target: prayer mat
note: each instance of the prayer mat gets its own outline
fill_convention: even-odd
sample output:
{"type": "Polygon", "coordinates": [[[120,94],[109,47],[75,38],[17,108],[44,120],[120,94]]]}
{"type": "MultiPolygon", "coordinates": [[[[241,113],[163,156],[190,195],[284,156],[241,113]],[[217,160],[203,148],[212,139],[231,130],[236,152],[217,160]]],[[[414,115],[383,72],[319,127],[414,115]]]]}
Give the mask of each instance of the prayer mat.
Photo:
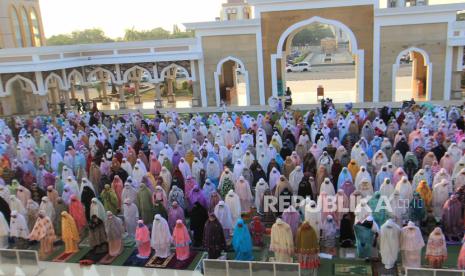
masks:
{"type": "Polygon", "coordinates": [[[187,269],[192,262],[197,256],[199,254],[196,252],[192,252],[191,250],[189,258],[185,259],[187,260],[179,261],[175,256],[167,266],[167,268],[179,270],[183,270],[187,269]]]}
{"type": "Polygon", "coordinates": [[[160,258],[156,256],[152,256],[148,262],[146,263],[145,267],[154,268],[166,268],[167,266],[174,257],[175,255],[174,253],[169,256],[170,257],[164,258],[160,258]]]}
{"type": "Polygon", "coordinates": [[[75,254],[73,253],[65,253],[65,252],[61,254],[56,257],[51,261],[55,262],[65,262],[69,259],[75,254]]]}
{"type": "Polygon", "coordinates": [[[396,264],[392,269],[386,269],[384,265],[380,262],[375,262],[374,264],[373,262],[374,275],[391,276],[396,276],[401,274],[398,274],[398,269],[396,264]]]}
{"type": "Polygon", "coordinates": [[[83,257],[79,260],[91,260],[95,263],[98,263],[101,259],[107,255],[107,253],[96,253],[92,250],[91,250],[83,257]]]}
{"type": "Polygon", "coordinates": [[[367,265],[349,264],[334,264],[334,275],[337,276],[347,276],[351,275],[368,276],[372,276],[373,274],[372,270],[371,265],[367,265]]]}
{"type": "Polygon", "coordinates": [[[99,264],[105,265],[109,265],[113,263],[112,262],[120,255],[116,256],[111,256],[108,254],[104,256],[98,263],[99,264]]]}
{"type": "Polygon", "coordinates": [[[153,255],[154,254],[154,250],[152,250],[150,256],[147,258],[145,259],[137,258],[138,250],[134,250],[130,257],[125,261],[123,265],[125,266],[129,266],[144,267],[145,265],[150,259],[153,255]]]}

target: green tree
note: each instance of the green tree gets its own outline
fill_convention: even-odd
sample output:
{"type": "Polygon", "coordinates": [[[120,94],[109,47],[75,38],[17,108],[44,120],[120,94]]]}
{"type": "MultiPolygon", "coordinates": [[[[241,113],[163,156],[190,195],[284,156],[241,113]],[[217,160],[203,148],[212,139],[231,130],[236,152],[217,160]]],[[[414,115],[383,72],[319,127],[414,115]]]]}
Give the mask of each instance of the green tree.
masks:
{"type": "Polygon", "coordinates": [[[314,45],[319,45],[321,40],[325,38],[334,38],[334,35],[330,27],[326,25],[316,23],[308,26],[303,29],[296,34],[292,42],[296,46],[303,46],[307,44],[314,45]]]}
{"type": "Polygon", "coordinates": [[[61,45],[80,44],[99,43],[108,42],[112,42],[113,40],[105,35],[102,29],[93,28],[95,29],[87,29],[80,31],[74,31],[70,34],[65,34],[55,35],[47,39],[47,45],[61,45]]]}

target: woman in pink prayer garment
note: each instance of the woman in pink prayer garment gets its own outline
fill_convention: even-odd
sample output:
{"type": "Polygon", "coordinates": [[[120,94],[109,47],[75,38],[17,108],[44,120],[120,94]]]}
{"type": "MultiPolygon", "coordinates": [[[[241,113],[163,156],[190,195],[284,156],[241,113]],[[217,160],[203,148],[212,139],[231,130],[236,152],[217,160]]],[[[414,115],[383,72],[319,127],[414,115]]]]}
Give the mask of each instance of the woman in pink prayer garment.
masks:
{"type": "Polygon", "coordinates": [[[141,259],[146,259],[150,256],[151,250],[150,237],[150,233],[148,227],[144,224],[143,220],[138,220],[138,224],[137,226],[135,238],[138,248],[138,252],[137,257],[141,259]]]}
{"type": "Polygon", "coordinates": [[[118,200],[118,205],[121,210],[121,208],[123,203],[122,198],[122,192],[124,187],[122,179],[117,175],[115,175],[112,183],[111,186],[114,190],[117,196],[118,200]]]}
{"type": "Polygon", "coordinates": [[[177,220],[176,225],[175,227],[174,227],[172,239],[173,237],[173,242],[176,248],[176,258],[181,261],[188,259],[190,255],[190,251],[189,246],[191,242],[191,239],[187,230],[187,229],[181,220],[177,220]]]}

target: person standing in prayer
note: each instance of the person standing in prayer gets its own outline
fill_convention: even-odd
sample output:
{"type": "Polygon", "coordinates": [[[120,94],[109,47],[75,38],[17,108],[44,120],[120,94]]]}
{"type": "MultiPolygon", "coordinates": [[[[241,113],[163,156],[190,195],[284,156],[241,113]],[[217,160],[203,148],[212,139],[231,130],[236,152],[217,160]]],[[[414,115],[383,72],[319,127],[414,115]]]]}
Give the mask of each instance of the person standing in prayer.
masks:
{"type": "Polygon", "coordinates": [[[40,247],[39,254],[42,259],[46,258],[46,257],[53,252],[53,244],[56,238],[54,228],[51,220],[46,214],[44,210],[41,210],[38,217],[33,229],[29,235],[28,239],[33,240],[40,241],[40,247]]]}
{"type": "Polygon", "coordinates": [[[370,216],[362,222],[358,222],[358,223],[354,225],[355,235],[356,239],[357,255],[360,258],[370,258],[372,255],[373,244],[376,238],[373,230],[374,224],[373,218],[370,216]]]}
{"type": "Polygon", "coordinates": [[[152,224],[154,216],[154,207],[153,207],[151,191],[149,189],[146,184],[141,184],[137,193],[136,201],[136,205],[138,209],[140,217],[144,222],[145,223],[149,225],[152,224]]]}
{"type": "Polygon", "coordinates": [[[392,219],[388,219],[382,226],[380,232],[380,248],[381,260],[385,267],[385,269],[392,269],[394,266],[397,260],[400,249],[400,239],[401,229],[392,219]]]}
{"type": "Polygon", "coordinates": [[[190,250],[189,248],[191,241],[188,231],[182,220],[177,220],[175,226],[173,230],[173,234],[172,238],[176,249],[176,257],[179,261],[183,261],[189,258],[190,254],[190,250]]]}
{"type": "Polygon", "coordinates": [[[232,244],[233,248],[236,253],[235,260],[246,261],[253,261],[252,248],[252,241],[250,233],[248,228],[242,219],[239,219],[236,224],[234,231],[232,240],[232,244]]]}
{"type": "Polygon", "coordinates": [[[184,223],[185,219],[184,210],[179,206],[177,201],[173,201],[168,211],[168,224],[170,228],[170,231],[173,231],[177,221],[180,220],[184,223]]]}
{"type": "Polygon", "coordinates": [[[208,259],[217,259],[221,256],[221,252],[226,249],[226,243],[222,226],[213,213],[211,213],[208,218],[205,224],[204,222],[203,241],[203,247],[207,250],[208,254],[208,259]]]}
{"type": "Polygon", "coordinates": [[[4,249],[8,247],[8,239],[10,228],[3,214],[3,213],[0,212],[0,249],[4,249]]]}
{"type": "Polygon", "coordinates": [[[464,270],[465,268],[465,243],[463,240],[462,242],[462,246],[458,257],[457,264],[458,269],[460,269],[464,270]]]}
{"type": "Polygon", "coordinates": [[[130,199],[126,199],[123,205],[124,224],[129,237],[134,239],[139,217],[139,213],[137,207],[134,203],[132,203],[130,199]]]}
{"type": "Polygon", "coordinates": [[[135,234],[135,239],[137,244],[138,250],[138,252],[137,257],[141,259],[146,259],[150,256],[151,252],[150,236],[150,232],[148,228],[144,223],[142,220],[138,220],[137,223],[137,228],[135,234]]]}
{"type": "Polygon", "coordinates": [[[196,202],[192,210],[190,215],[191,219],[190,224],[190,228],[193,232],[193,246],[196,247],[200,247],[202,243],[202,240],[204,236],[205,222],[206,222],[208,218],[208,214],[206,209],[198,202],[196,202]]]}
{"type": "Polygon", "coordinates": [[[111,257],[115,257],[121,254],[123,248],[122,239],[124,234],[124,230],[122,221],[110,211],[107,211],[107,219],[105,222],[105,228],[108,241],[108,253],[111,257]]]}
{"type": "Polygon", "coordinates": [[[151,242],[151,246],[155,251],[155,256],[161,258],[167,258],[171,254],[170,249],[170,245],[172,241],[172,237],[170,233],[169,227],[167,222],[161,215],[157,214],[154,218],[152,227],[151,242]]]}
{"type": "Polygon", "coordinates": [[[89,244],[92,249],[93,253],[97,254],[101,254],[109,252],[108,251],[108,245],[107,238],[104,221],[101,219],[96,215],[92,215],[91,219],[89,223],[89,244]]]}
{"type": "Polygon", "coordinates": [[[320,266],[319,253],[319,248],[318,239],[315,230],[311,226],[308,221],[304,221],[298,229],[296,239],[295,247],[297,256],[301,269],[315,269],[320,266]]]}
{"type": "Polygon", "coordinates": [[[322,226],[321,243],[321,251],[328,254],[335,256],[337,255],[337,240],[336,236],[337,234],[336,224],[333,217],[334,216],[328,215],[322,226]]]}
{"type": "Polygon", "coordinates": [[[106,184],[103,191],[102,191],[100,195],[101,199],[106,211],[110,211],[114,214],[118,214],[120,209],[120,204],[119,206],[118,198],[115,192],[110,186],[111,185],[106,184]]]}
{"type": "Polygon", "coordinates": [[[87,221],[85,215],[85,210],[83,204],[75,197],[77,196],[72,195],[71,198],[71,202],[69,208],[69,213],[73,218],[75,222],[78,229],[79,233],[82,233],[83,230],[87,224],[87,221]]]}
{"type": "Polygon", "coordinates": [[[80,238],[78,228],[74,219],[70,214],[65,211],[61,213],[62,218],[61,221],[62,234],[61,238],[65,244],[65,250],[64,252],[68,254],[78,252],[79,250],[78,244],[80,240],[80,238]]]}
{"type": "Polygon", "coordinates": [[[28,225],[24,216],[16,211],[11,211],[9,233],[11,239],[13,240],[13,244],[14,248],[22,249],[26,249],[28,245],[27,246],[27,241],[29,234],[29,230],[28,225]]]}
{"type": "Polygon", "coordinates": [[[446,241],[443,233],[440,227],[436,227],[430,235],[427,243],[426,252],[426,259],[432,268],[436,269],[440,269],[445,261],[447,260],[447,252],[446,241]]]}
{"type": "Polygon", "coordinates": [[[413,222],[409,221],[407,226],[403,227],[401,234],[401,243],[402,263],[404,267],[409,267],[416,268],[421,267],[421,251],[425,244],[420,230],[413,222]]]}
{"type": "Polygon", "coordinates": [[[286,223],[282,219],[278,218],[271,228],[271,234],[270,251],[273,251],[275,255],[275,260],[278,262],[292,262],[292,255],[294,252],[294,244],[292,232],[291,227],[286,223]]]}
{"type": "Polygon", "coordinates": [[[249,229],[252,237],[253,245],[256,246],[261,247],[265,244],[263,242],[263,237],[266,232],[266,229],[264,225],[261,221],[259,216],[254,216],[252,220],[249,225],[249,229]]]}
{"type": "Polygon", "coordinates": [[[214,213],[216,217],[223,227],[225,238],[228,242],[231,233],[233,229],[233,225],[232,216],[228,206],[226,205],[224,201],[221,201],[215,206],[214,213]]]}

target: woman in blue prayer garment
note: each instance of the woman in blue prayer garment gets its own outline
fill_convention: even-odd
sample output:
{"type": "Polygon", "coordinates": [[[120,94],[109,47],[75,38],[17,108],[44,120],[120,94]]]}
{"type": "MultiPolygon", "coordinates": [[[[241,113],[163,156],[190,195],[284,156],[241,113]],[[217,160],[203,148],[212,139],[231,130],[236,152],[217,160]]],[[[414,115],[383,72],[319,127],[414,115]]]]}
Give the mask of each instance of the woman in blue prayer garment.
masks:
{"type": "Polygon", "coordinates": [[[249,230],[247,226],[242,219],[238,219],[233,234],[232,244],[233,248],[236,253],[236,260],[249,261],[253,260],[252,249],[252,241],[251,236],[249,230]]]}

